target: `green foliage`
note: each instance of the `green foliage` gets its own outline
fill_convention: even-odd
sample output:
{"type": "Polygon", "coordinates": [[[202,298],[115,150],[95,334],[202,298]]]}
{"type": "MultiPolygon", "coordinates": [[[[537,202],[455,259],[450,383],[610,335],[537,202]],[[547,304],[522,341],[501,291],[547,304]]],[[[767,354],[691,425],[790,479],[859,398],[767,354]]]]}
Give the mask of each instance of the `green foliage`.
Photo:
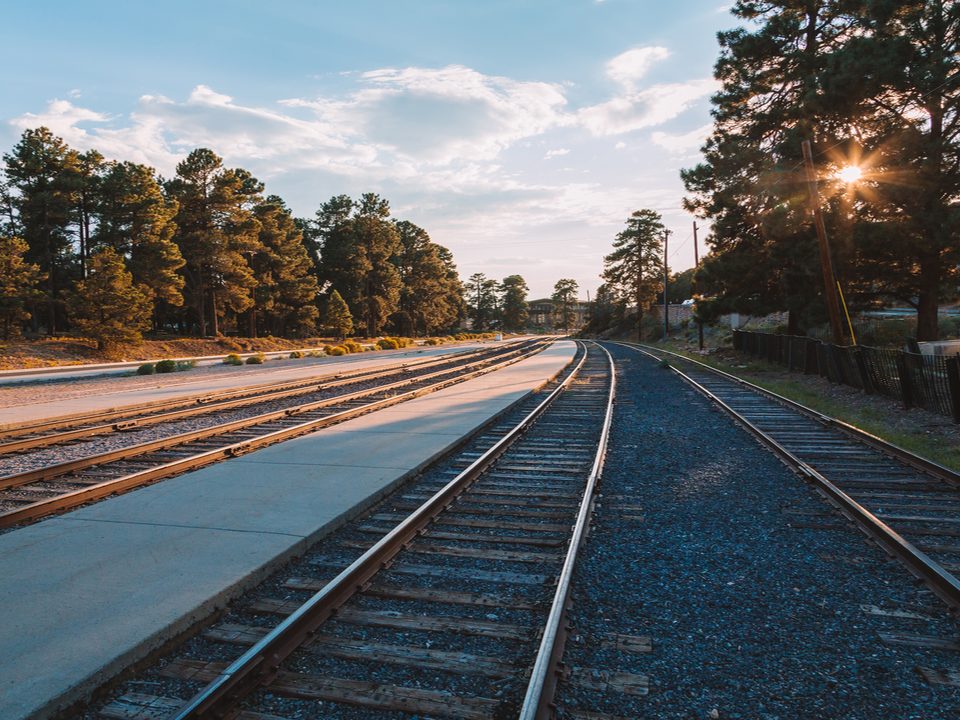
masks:
{"type": "Polygon", "coordinates": [[[191,359],[185,360],[177,361],[176,366],[176,371],[181,372],[189,370],[195,368],[198,364],[197,360],[191,359]]]}
{"type": "Polygon", "coordinates": [[[509,332],[521,332],[529,317],[528,304],[526,300],[526,295],[529,289],[523,278],[519,275],[512,275],[505,278],[499,286],[502,321],[502,330],[509,332]]]}
{"type": "Polygon", "coordinates": [[[164,374],[173,373],[177,371],[177,361],[170,359],[165,359],[156,363],[155,369],[157,373],[164,374]]]}
{"type": "Polygon", "coordinates": [[[439,339],[435,338],[428,338],[424,343],[424,345],[436,346],[441,344],[443,342],[439,339]]]}
{"type": "Polygon", "coordinates": [[[497,302],[497,284],[495,280],[489,279],[482,273],[476,273],[469,278],[466,288],[468,299],[468,316],[472,319],[473,331],[481,331],[487,328],[491,322],[495,322],[498,309],[497,302]]]}
{"type": "Polygon", "coordinates": [[[462,303],[460,282],[449,250],[432,242],[425,230],[407,221],[395,222],[399,243],[391,261],[397,270],[401,284],[397,310],[391,319],[392,324],[402,332],[412,335],[419,330],[427,334],[438,328],[446,327],[458,319],[462,303]]]}
{"type": "Polygon", "coordinates": [[[300,351],[296,350],[292,352],[291,352],[289,356],[290,359],[299,359],[304,357],[304,353],[300,351]]]}
{"type": "Polygon", "coordinates": [[[665,228],[658,213],[648,208],[634,212],[626,222],[627,228],[619,233],[613,243],[614,251],[605,257],[603,277],[608,291],[621,296],[634,304],[637,309],[638,325],[643,332],[644,311],[654,299],[662,284],[664,268],[661,249],[665,228]]]}
{"type": "Polygon", "coordinates": [[[250,356],[246,360],[246,364],[251,365],[259,365],[263,364],[266,360],[266,356],[263,352],[259,352],[255,354],[250,356]]]}
{"type": "Polygon", "coordinates": [[[327,328],[329,332],[342,339],[353,332],[354,327],[351,313],[347,304],[336,290],[333,290],[327,302],[326,312],[324,318],[324,324],[327,328]]]}
{"type": "Polygon", "coordinates": [[[377,341],[376,345],[380,348],[385,350],[390,349],[398,349],[399,347],[398,343],[394,339],[390,338],[381,338],[377,341]]]}
{"type": "Polygon", "coordinates": [[[355,342],[351,341],[343,342],[341,346],[349,353],[359,353],[363,351],[362,346],[355,342]]]}
{"type": "Polygon", "coordinates": [[[40,293],[34,288],[42,276],[38,265],[24,262],[24,256],[28,249],[27,243],[16,237],[0,236],[0,323],[5,341],[20,334],[20,325],[31,316],[26,307],[27,301],[39,299],[40,293]]]}
{"type": "Polygon", "coordinates": [[[886,319],[878,322],[857,337],[859,344],[875,347],[889,347],[903,349],[907,337],[914,337],[916,328],[914,323],[905,319],[886,319]]]}
{"type": "Polygon", "coordinates": [[[153,375],[156,371],[155,366],[151,363],[144,363],[139,366],[136,374],[140,376],[153,375]]]}
{"type": "Polygon", "coordinates": [[[76,284],[76,291],[69,296],[69,307],[77,330],[86,336],[96,340],[98,349],[113,350],[125,344],[142,344],[141,331],[149,328],[149,320],[152,307],[150,301],[141,289],[133,284],[131,274],[126,271],[123,261],[112,248],[101,248],[91,257],[88,278],[76,284]]]}
{"type": "Polygon", "coordinates": [[[348,354],[349,351],[345,348],[341,346],[334,346],[336,347],[331,347],[327,354],[331,356],[342,356],[348,354]]]}
{"type": "Polygon", "coordinates": [[[574,279],[561,279],[555,284],[553,293],[551,297],[555,307],[555,311],[559,316],[559,321],[557,324],[566,331],[572,327],[576,319],[576,315],[570,306],[576,302],[577,298],[578,285],[574,279]]]}
{"type": "Polygon", "coordinates": [[[245,363],[238,353],[231,353],[223,359],[223,364],[227,365],[236,366],[242,365],[245,363]]]}
{"type": "Polygon", "coordinates": [[[322,349],[325,355],[330,355],[332,350],[335,346],[327,344],[322,349]]]}

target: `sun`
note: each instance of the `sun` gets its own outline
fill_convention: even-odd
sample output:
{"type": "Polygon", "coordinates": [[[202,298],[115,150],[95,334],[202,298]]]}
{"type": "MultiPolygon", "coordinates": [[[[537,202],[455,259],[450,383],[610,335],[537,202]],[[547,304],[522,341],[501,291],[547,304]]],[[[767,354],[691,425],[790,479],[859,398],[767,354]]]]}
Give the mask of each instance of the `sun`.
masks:
{"type": "Polygon", "coordinates": [[[835,174],[837,178],[849,184],[858,181],[862,175],[861,169],[857,166],[850,165],[844,167],[835,174]]]}

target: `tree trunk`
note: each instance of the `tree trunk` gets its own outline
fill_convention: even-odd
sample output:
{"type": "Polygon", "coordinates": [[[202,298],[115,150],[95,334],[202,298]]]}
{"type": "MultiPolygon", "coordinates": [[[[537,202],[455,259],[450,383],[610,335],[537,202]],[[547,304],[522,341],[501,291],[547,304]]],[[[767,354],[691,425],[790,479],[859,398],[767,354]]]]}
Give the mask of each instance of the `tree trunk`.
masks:
{"type": "Polygon", "coordinates": [[[219,334],[218,316],[216,298],[216,293],[214,288],[211,288],[210,292],[211,306],[211,329],[213,337],[219,337],[220,333],[219,334]]]}
{"type": "Polygon", "coordinates": [[[917,307],[917,322],[916,339],[921,342],[937,340],[938,322],[939,296],[942,275],[943,265],[940,253],[934,251],[921,254],[919,258],[920,264],[920,284],[919,299],[917,307]]]}

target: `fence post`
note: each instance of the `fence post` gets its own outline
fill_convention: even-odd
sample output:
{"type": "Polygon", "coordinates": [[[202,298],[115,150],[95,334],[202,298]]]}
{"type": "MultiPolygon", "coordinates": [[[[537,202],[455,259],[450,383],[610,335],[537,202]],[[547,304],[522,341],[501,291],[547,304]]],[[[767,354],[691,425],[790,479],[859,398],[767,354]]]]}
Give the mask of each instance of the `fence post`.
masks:
{"type": "Polygon", "coordinates": [[[859,348],[855,348],[853,351],[857,367],[865,394],[870,395],[874,394],[874,389],[869,375],[864,357],[862,352],[859,348]]]}
{"type": "Polygon", "coordinates": [[[914,394],[911,379],[910,377],[905,353],[900,352],[897,356],[896,361],[901,392],[905,409],[908,410],[912,408],[914,404],[914,394]]]}
{"type": "Polygon", "coordinates": [[[808,375],[815,374],[817,370],[817,341],[812,339],[806,339],[804,343],[804,350],[803,371],[804,375],[808,375]]]}
{"type": "Polygon", "coordinates": [[[740,330],[733,330],[733,340],[732,342],[734,350],[741,351],[743,350],[742,336],[740,330]]]}
{"type": "Polygon", "coordinates": [[[951,408],[954,422],[960,424],[960,356],[953,356],[945,359],[946,367],[951,403],[951,408]]]}

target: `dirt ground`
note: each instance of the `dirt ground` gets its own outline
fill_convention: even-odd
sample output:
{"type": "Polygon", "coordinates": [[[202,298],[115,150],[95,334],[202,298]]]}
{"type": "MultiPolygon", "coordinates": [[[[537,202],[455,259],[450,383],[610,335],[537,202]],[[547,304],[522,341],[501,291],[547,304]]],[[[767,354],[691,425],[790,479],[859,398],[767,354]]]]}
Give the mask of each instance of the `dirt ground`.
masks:
{"type": "Polygon", "coordinates": [[[166,340],[147,340],[140,346],[128,346],[114,353],[99,352],[92,341],[64,337],[62,338],[0,342],[0,370],[4,370],[142,360],[151,361],[167,358],[188,358],[227,354],[233,352],[265,352],[320,347],[333,341],[328,338],[314,338],[299,340],[290,340],[275,338],[220,338],[216,339],[182,338],[166,340]]]}

